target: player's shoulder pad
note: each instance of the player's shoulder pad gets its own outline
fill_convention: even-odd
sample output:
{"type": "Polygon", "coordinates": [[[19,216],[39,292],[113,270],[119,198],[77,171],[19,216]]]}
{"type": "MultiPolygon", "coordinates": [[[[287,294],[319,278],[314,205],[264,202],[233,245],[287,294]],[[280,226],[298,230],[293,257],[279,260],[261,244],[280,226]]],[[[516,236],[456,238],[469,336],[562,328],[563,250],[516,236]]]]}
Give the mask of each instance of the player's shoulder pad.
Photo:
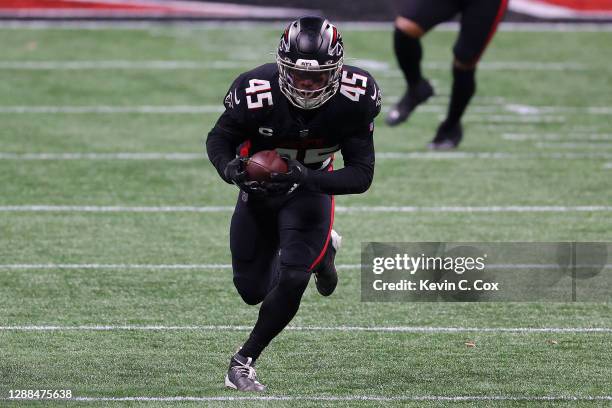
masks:
{"type": "Polygon", "coordinates": [[[380,112],[382,104],[382,91],[371,74],[367,71],[357,67],[349,65],[344,65],[341,79],[339,92],[343,98],[347,98],[353,105],[357,105],[358,109],[363,117],[370,121],[374,119],[380,112]]]}
{"type": "Polygon", "coordinates": [[[230,87],[224,98],[224,105],[227,111],[235,117],[243,117],[247,112],[259,110],[273,105],[275,97],[278,93],[278,72],[276,63],[268,63],[260,66],[239,75],[234,81],[230,87]]]}

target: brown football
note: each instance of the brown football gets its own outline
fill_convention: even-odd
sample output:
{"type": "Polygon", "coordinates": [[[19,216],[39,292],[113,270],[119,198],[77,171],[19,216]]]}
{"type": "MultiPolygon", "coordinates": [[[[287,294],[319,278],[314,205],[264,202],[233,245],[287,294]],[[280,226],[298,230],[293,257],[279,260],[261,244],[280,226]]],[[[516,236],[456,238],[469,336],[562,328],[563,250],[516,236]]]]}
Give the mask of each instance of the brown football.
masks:
{"type": "Polygon", "coordinates": [[[270,173],[286,173],[288,169],[286,161],[274,150],[265,150],[256,153],[247,160],[245,168],[248,179],[254,181],[270,181],[270,173]]]}

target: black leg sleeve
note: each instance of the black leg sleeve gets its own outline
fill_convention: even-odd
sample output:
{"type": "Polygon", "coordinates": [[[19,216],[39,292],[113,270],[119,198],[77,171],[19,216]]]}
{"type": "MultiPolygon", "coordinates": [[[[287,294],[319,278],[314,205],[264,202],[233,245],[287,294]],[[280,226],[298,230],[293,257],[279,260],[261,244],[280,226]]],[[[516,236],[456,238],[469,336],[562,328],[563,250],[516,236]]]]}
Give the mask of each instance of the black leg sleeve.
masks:
{"type": "Polygon", "coordinates": [[[464,112],[476,90],[475,74],[475,70],[463,70],[453,66],[453,82],[451,96],[448,110],[448,114],[446,119],[444,125],[450,128],[459,123],[464,112]]]}
{"type": "Polygon", "coordinates": [[[241,349],[240,354],[244,356],[250,357],[256,360],[264,349],[270,342],[275,337],[284,329],[293,318],[298,311],[302,296],[308,284],[311,274],[303,269],[294,269],[288,270],[286,269],[282,271],[279,283],[266,297],[263,302],[260,309],[258,319],[248,339],[241,349]]]}
{"type": "Polygon", "coordinates": [[[394,37],[394,48],[396,57],[399,65],[409,86],[413,86],[422,79],[421,68],[421,61],[423,53],[420,39],[413,38],[407,35],[397,28],[395,28],[394,37]]]}

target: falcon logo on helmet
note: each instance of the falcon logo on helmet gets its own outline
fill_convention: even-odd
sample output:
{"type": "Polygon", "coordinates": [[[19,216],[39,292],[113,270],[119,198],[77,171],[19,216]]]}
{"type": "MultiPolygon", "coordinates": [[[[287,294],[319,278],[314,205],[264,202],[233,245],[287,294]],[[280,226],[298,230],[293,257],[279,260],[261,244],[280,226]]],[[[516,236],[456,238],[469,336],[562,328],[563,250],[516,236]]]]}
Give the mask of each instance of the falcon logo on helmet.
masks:
{"type": "Polygon", "coordinates": [[[282,34],[277,54],[277,61],[279,72],[279,85],[282,92],[294,106],[303,109],[314,109],[320,107],[326,102],[338,91],[343,63],[344,50],[341,36],[336,27],[327,20],[319,17],[302,17],[289,25],[282,34]]]}

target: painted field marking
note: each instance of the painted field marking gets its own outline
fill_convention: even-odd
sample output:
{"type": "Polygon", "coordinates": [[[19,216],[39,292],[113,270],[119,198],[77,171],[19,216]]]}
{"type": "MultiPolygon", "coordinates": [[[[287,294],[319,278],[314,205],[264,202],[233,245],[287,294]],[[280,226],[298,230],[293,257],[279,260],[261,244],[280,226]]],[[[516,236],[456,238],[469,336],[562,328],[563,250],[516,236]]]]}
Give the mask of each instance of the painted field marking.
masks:
{"type": "MultiPolygon", "coordinates": [[[[612,206],[600,205],[585,205],[581,206],[436,206],[432,207],[410,206],[339,206],[335,209],[337,213],[543,213],[547,212],[554,213],[585,212],[612,212],[612,206]]],[[[47,212],[90,213],[217,213],[232,212],[235,208],[231,206],[86,206],[64,205],[15,205],[13,206],[0,206],[0,212],[47,212]]]]}
{"type": "MultiPolygon", "coordinates": [[[[565,116],[557,115],[476,115],[468,113],[462,121],[468,123],[511,123],[515,124],[534,123],[565,123],[567,120],[565,116]]],[[[446,117],[443,115],[439,115],[437,119],[441,120],[446,117]]],[[[390,109],[386,107],[381,110],[385,112],[390,109]]]]}
{"type": "MultiPolygon", "coordinates": [[[[284,28],[283,23],[276,23],[256,21],[176,21],[169,25],[164,21],[144,21],[140,22],[128,21],[7,21],[0,21],[0,29],[31,30],[144,30],[161,29],[170,31],[183,30],[213,30],[230,28],[240,30],[264,29],[278,31],[284,28]]],[[[537,22],[502,22],[497,31],[510,32],[607,32],[612,31],[612,24],[603,22],[598,24],[590,23],[559,23],[537,22]]],[[[344,31],[378,31],[389,32],[393,31],[393,24],[386,22],[345,21],[338,26],[344,31]]],[[[457,31],[459,27],[458,22],[446,22],[436,26],[436,30],[443,31],[457,31]]]]}
{"type": "Polygon", "coordinates": [[[612,134],[606,133],[599,133],[576,131],[577,132],[568,131],[565,133],[504,133],[500,136],[505,140],[516,141],[540,141],[544,140],[549,141],[563,141],[569,139],[577,141],[612,141],[612,134]]]}
{"type": "Polygon", "coordinates": [[[206,152],[198,153],[163,153],[159,152],[147,153],[132,153],[128,152],[106,153],[10,153],[0,152],[0,160],[35,161],[40,160],[44,161],[48,160],[53,161],[88,160],[153,160],[180,161],[185,161],[202,160],[206,158],[206,152]]]}
{"type": "Polygon", "coordinates": [[[538,142],[534,145],[538,148],[546,148],[569,149],[608,149],[612,148],[612,143],[590,143],[586,141],[584,142],[538,142]]]}
{"type": "Polygon", "coordinates": [[[96,60],[62,61],[0,61],[0,70],[57,70],[62,71],[85,70],[128,70],[132,69],[141,70],[193,70],[216,69],[222,70],[227,69],[247,68],[255,63],[255,61],[220,61],[168,60],[149,60],[145,61],[123,60],[96,60]]]}
{"type": "Polygon", "coordinates": [[[108,114],[140,113],[145,114],[191,114],[214,113],[221,113],[226,109],[221,105],[187,105],[165,106],[118,106],[101,105],[97,106],[0,106],[0,114],[88,114],[93,113],[108,114]]]}
{"type": "MultiPolygon", "coordinates": [[[[284,329],[291,331],[338,332],[378,332],[415,333],[470,333],[474,332],[483,333],[612,333],[612,328],[606,327],[481,327],[431,327],[409,326],[297,326],[289,325],[284,329]]],[[[0,327],[0,331],[30,331],[34,332],[59,331],[204,331],[251,331],[253,326],[239,325],[189,325],[181,326],[159,325],[75,325],[71,326],[59,325],[9,325],[0,327]]]]}
{"type": "MultiPolygon", "coordinates": [[[[217,264],[213,263],[207,264],[103,264],[90,263],[86,264],[8,264],[0,265],[0,270],[205,270],[228,269],[232,268],[232,264],[217,264]]],[[[355,269],[361,266],[356,264],[354,265],[337,265],[338,268],[345,267],[345,269],[355,269]]]]}
{"type": "MultiPolygon", "coordinates": [[[[327,402],[374,401],[378,402],[411,401],[416,402],[420,401],[449,402],[505,401],[545,402],[558,401],[612,401],[612,396],[557,396],[553,395],[539,396],[507,396],[501,395],[481,396],[437,396],[433,395],[411,396],[387,396],[365,395],[336,396],[324,395],[318,396],[314,395],[294,396],[277,396],[267,395],[265,396],[210,396],[206,397],[190,396],[160,396],[156,397],[150,396],[112,397],[75,397],[56,401],[99,402],[231,402],[264,401],[268,402],[279,401],[291,401],[295,402],[302,401],[314,401],[327,402]]],[[[0,401],[14,401],[16,400],[3,397],[0,401]]],[[[20,399],[17,401],[27,401],[30,399],[20,399]]]]}
{"type": "MultiPolygon", "coordinates": [[[[554,121],[558,122],[565,121],[565,117],[556,114],[582,114],[612,116],[612,106],[589,106],[581,107],[520,105],[520,110],[516,104],[498,103],[492,105],[476,105],[470,106],[467,118],[480,121],[541,121],[554,121]]],[[[74,106],[0,106],[0,114],[86,114],[90,113],[111,114],[139,113],[148,114],[187,114],[220,113],[225,110],[224,105],[140,105],[128,106],[106,105],[74,106]]],[[[446,112],[447,108],[446,104],[432,105],[421,106],[418,112],[440,114],[446,112]]],[[[388,106],[382,109],[388,111],[388,106]]]]}
{"type": "MultiPolygon", "coordinates": [[[[0,264],[0,270],[88,270],[223,270],[232,269],[232,264],[217,264],[213,263],[205,264],[97,264],[93,263],[85,264],[58,264],[49,263],[45,264],[0,264]]],[[[536,269],[545,270],[566,268],[564,265],[556,264],[487,264],[485,269],[490,270],[511,269],[515,270],[528,269],[536,269]]],[[[584,269],[588,269],[596,267],[603,269],[612,269],[612,264],[597,265],[587,264],[572,265],[573,268],[584,269]]],[[[364,265],[358,264],[337,264],[335,268],[343,270],[354,270],[359,269],[364,265]]]]}
{"type": "MultiPolygon", "coordinates": [[[[378,152],[375,157],[380,160],[405,160],[409,159],[426,160],[454,160],[477,159],[502,160],[515,159],[525,160],[538,159],[565,159],[569,160],[594,159],[612,159],[612,152],[552,152],[530,153],[490,152],[378,152]]],[[[20,153],[0,152],[0,160],[23,161],[60,161],[83,160],[98,160],[145,161],[149,160],[174,161],[194,161],[207,159],[205,151],[201,153],[161,152],[126,152],[104,153],[67,152],[53,153],[20,153]]]]}
{"type": "MultiPolygon", "coordinates": [[[[36,61],[0,61],[0,70],[57,70],[61,71],[84,70],[203,70],[249,69],[259,64],[273,61],[259,58],[255,60],[237,61],[222,60],[214,61],[180,60],[84,60],[66,61],[58,60],[36,61]]],[[[566,72],[571,71],[606,70],[606,66],[595,66],[581,63],[567,62],[513,61],[485,61],[479,64],[478,70],[499,71],[543,71],[547,72],[556,71],[566,72]]],[[[366,60],[360,60],[356,59],[353,64],[360,65],[365,69],[393,74],[400,77],[402,73],[386,61],[366,60]]],[[[426,70],[450,70],[450,61],[429,61],[422,64],[426,70]]],[[[262,52],[264,59],[266,54],[262,52]]]]}

